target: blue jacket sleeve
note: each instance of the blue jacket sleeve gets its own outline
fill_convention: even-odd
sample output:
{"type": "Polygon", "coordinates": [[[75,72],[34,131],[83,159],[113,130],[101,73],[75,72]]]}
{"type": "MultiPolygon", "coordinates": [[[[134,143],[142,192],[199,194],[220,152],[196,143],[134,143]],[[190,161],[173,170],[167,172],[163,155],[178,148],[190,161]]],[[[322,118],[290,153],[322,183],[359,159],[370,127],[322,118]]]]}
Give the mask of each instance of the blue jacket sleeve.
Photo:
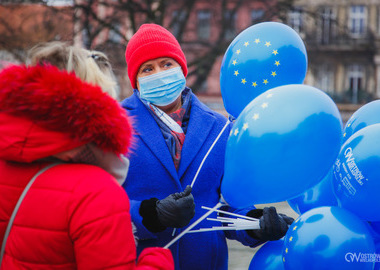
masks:
{"type": "Polygon", "coordinates": [[[141,203],[141,201],[134,200],[130,200],[130,212],[132,221],[136,227],[136,230],[135,235],[139,240],[156,239],[156,235],[148,230],[147,229],[142,223],[142,218],[140,214],[139,215],[139,210],[141,203]]]}
{"type": "MultiPolygon", "coordinates": [[[[244,245],[246,246],[255,247],[264,243],[264,242],[253,238],[249,236],[245,230],[225,230],[224,232],[226,237],[229,239],[236,240],[240,242],[244,245]]],[[[246,208],[241,209],[237,209],[229,206],[222,206],[220,209],[224,211],[230,212],[245,216],[251,210],[256,208],[254,206],[246,208]]],[[[233,216],[230,217],[233,218],[233,216]]]]}

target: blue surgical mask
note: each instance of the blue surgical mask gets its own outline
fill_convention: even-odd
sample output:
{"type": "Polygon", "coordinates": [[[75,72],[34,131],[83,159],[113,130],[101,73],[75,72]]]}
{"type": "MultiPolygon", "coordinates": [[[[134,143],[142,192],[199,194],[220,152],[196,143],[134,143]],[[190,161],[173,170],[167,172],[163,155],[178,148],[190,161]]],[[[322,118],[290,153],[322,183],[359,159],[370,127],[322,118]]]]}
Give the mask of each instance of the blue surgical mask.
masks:
{"type": "Polygon", "coordinates": [[[141,98],[155,105],[161,106],[165,106],[170,104],[176,100],[184,89],[186,84],[186,80],[183,74],[181,67],[177,67],[164,71],[160,72],[147,76],[138,78],[139,85],[140,97],[141,98]]]}

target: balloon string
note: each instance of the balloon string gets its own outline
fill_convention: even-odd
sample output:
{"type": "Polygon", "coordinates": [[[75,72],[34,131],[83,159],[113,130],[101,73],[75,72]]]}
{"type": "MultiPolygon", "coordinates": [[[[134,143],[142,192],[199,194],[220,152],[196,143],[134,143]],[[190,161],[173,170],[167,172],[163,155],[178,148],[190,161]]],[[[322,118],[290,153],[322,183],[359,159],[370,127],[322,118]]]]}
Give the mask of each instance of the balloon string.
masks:
{"type": "Polygon", "coordinates": [[[215,139],[213,143],[204,157],[196,173],[190,186],[193,187],[194,184],[201,169],[204,163],[212,149],[223,133],[225,129],[226,129],[230,122],[228,119],[225,125],[218,135],[216,139],[215,139]]]}
{"type": "Polygon", "coordinates": [[[188,232],[194,227],[198,224],[203,220],[206,218],[213,212],[221,206],[224,204],[220,202],[217,203],[217,204],[202,216],[188,227],[173,239],[165,246],[164,247],[164,248],[168,248],[174,243],[178,240],[185,234],[188,232]]]}
{"type": "MultiPolygon", "coordinates": [[[[223,133],[225,129],[226,129],[230,122],[227,118],[227,121],[225,125],[220,132],[217,137],[214,141],[213,143],[204,157],[194,177],[190,186],[193,187],[196,180],[200,171],[203,166],[204,163],[212,149],[223,133]]],[[[174,236],[176,231],[176,228],[174,228],[172,234],[172,236],[174,236]]]]}
{"type": "Polygon", "coordinates": [[[202,206],[202,208],[207,210],[214,211],[220,213],[229,215],[234,216],[236,216],[244,219],[253,221],[257,221],[258,219],[247,216],[242,215],[226,211],[216,209],[207,207],[206,206],[202,206]]]}

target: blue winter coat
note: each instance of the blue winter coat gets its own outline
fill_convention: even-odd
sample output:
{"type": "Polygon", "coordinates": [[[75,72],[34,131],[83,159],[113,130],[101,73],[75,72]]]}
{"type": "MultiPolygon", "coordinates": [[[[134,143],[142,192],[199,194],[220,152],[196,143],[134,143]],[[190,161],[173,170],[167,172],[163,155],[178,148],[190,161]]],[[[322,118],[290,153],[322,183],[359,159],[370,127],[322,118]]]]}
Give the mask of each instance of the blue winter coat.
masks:
{"type": "MultiPolygon", "coordinates": [[[[135,132],[134,147],[130,156],[130,165],[126,181],[123,186],[131,201],[131,212],[132,220],[137,228],[138,244],[137,248],[139,254],[143,248],[156,246],[163,247],[172,239],[173,228],[168,228],[164,231],[159,233],[152,233],[146,229],[142,223],[142,217],[138,214],[141,201],[154,197],[162,199],[173,193],[183,191],[186,186],[190,185],[202,160],[227,121],[225,117],[211,110],[198,100],[196,96],[192,94],[190,119],[182,151],[180,164],[177,172],[161,131],[151,114],[135,93],[122,102],[122,106],[127,110],[129,115],[133,117],[135,132]]],[[[185,270],[189,269],[222,270],[228,268],[228,254],[226,238],[235,239],[246,245],[255,246],[258,242],[247,235],[246,231],[213,231],[187,234],[170,247],[175,261],[176,269],[185,270]]],[[[206,212],[201,206],[214,207],[220,200],[220,188],[224,170],[224,159],[226,143],[231,128],[231,124],[226,129],[210,153],[203,166],[192,189],[196,207],[196,213],[190,224],[196,220],[206,212]]],[[[216,226],[220,226],[219,222],[204,220],[193,229],[216,226]]],[[[233,211],[244,215],[249,209],[242,209],[238,210],[229,208],[228,211],[233,211]]],[[[176,235],[180,233],[183,229],[176,229],[176,235]]],[[[216,213],[210,216],[216,219],[216,213]]]]}

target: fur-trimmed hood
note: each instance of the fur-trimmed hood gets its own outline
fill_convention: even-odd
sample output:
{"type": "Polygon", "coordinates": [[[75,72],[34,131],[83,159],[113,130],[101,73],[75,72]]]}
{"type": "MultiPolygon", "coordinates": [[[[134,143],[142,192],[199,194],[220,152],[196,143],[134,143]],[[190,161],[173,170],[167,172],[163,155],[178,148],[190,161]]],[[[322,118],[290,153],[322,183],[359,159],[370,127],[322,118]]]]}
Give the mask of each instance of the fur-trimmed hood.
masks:
{"type": "Polygon", "coordinates": [[[23,66],[11,66],[1,71],[0,76],[0,158],[13,161],[28,162],[56,154],[90,142],[94,143],[104,150],[120,154],[126,153],[131,143],[132,127],[124,109],[122,109],[118,102],[102,91],[99,87],[83,82],[72,73],[68,73],[53,66],[39,66],[29,67],[23,66]]]}

